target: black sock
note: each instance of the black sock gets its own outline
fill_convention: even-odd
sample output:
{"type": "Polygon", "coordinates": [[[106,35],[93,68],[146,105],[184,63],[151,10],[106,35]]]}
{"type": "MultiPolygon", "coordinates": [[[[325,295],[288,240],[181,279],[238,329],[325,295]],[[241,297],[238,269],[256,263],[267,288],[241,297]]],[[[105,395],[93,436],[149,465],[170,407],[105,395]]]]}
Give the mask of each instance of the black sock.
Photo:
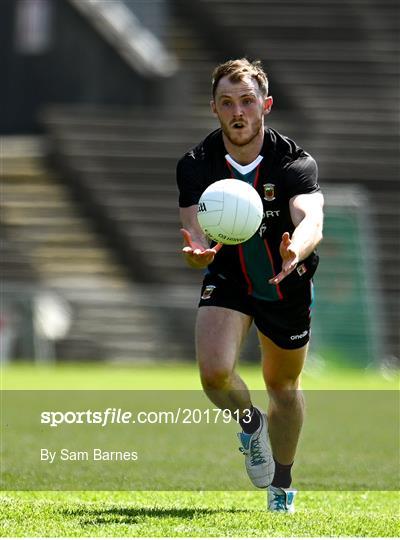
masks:
{"type": "Polygon", "coordinates": [[[271,485],[275,487],[285,488],[285,489],[290,487],[292,481],[291,472],[292,467],[293,463],[289,465],[283,465],[275,460],[275,472],[273,480],[271,485]]]}
{"type": "Polygon", "coordinates": [[[242,419],[239,419],[239,423],[243,431],[248,434],[253,434],[259,427],[261,422],[260,419],[260,414],[258,410],[251,405],[250,412],[250,421],[249,419],[249,415],[245,415],[242,419]]]}

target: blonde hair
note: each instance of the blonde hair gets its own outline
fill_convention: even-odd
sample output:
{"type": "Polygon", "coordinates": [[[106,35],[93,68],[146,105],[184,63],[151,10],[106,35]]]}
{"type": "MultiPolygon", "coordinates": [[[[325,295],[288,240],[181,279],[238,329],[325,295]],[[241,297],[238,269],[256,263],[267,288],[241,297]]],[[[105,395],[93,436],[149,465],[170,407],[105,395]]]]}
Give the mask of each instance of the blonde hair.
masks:
{"type": "Polygon", "coordinates": [[[230,60],[217,66],[214,70],[212,76],[212,96],[215,97],[216,90],[219,82],[223,77],[228,76],[231,82],[240,82],[247,76],[249,76],[257,81],[258,85],[263,97],[268,97],[268,78],[262,67],[261,61],[257,60],[251,62],[246,58],[242,58],[240,59],[230,60]]]}

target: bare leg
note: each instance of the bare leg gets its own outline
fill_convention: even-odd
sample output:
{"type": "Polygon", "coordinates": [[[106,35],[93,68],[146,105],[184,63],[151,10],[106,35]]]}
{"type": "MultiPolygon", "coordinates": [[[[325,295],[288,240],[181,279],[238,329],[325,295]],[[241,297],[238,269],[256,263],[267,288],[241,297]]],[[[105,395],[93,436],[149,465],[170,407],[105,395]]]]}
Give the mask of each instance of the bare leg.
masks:
{"type": "Polygon", "coordinates": [[[298,349],[290,350],[280,348],[264,335],[259,332],[259,339],[261,344],[263,360],[263,373],[269,396],[269,405],[268,414],[270,439],[274,457],[281,465],[288,465],[293,463],[304,417],[304,398],[300,388],[300,375],[307,353],[308,345],[298,349]]]}
{"type": "Polygon", "coordinates": [[[232,412],[249,408],[251,404],[249,392],[244,382],[234,370],[243,341],[247,334],[253,318],[239,312],[225,308],[212,306],[208,307],[199,307],[196,326],[196,350],[202,384],[205,391],[212,402],[221,409],[228,409],[232,412]]]}

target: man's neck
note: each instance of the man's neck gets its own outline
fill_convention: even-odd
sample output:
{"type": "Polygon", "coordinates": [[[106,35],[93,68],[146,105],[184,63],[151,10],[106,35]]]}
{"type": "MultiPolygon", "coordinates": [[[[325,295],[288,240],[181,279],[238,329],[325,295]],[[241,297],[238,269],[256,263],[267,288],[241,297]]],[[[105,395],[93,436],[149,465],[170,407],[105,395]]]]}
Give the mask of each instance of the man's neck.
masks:
{"type": "Polygon", "coordinates": [[[264,139],[264,129],[247,145],[243,146],[238,146],[231,143],[224,134],[222,134],[225,147],[229,155],[238,163],[242,165],[246,165],[251,163],[257,158],[261,151],[263,145],[264,139]]]}

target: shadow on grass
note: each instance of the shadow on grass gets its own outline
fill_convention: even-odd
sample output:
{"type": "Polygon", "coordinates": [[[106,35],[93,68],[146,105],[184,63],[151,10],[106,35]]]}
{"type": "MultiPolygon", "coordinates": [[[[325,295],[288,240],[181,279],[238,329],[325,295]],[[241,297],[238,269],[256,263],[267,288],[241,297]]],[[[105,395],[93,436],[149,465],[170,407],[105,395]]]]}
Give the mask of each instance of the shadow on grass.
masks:
{"type": "Polygon", "coordinates": [[[187,508],[128,508],[112,507],[105,509],[81,508],[65,510],[61,512],[66,516],[75,517],[79,517],[82,524],[103,524],[107,523],[136,524],[145,519],[151,518],[172,519],[170,518],[191,519],[202,516],[209,516],[215,514],[220,514],[221,512],[230,513],[240,513],[242,510],[226,509],[203,509],[199,508],[195,509],[187,508]]]}

